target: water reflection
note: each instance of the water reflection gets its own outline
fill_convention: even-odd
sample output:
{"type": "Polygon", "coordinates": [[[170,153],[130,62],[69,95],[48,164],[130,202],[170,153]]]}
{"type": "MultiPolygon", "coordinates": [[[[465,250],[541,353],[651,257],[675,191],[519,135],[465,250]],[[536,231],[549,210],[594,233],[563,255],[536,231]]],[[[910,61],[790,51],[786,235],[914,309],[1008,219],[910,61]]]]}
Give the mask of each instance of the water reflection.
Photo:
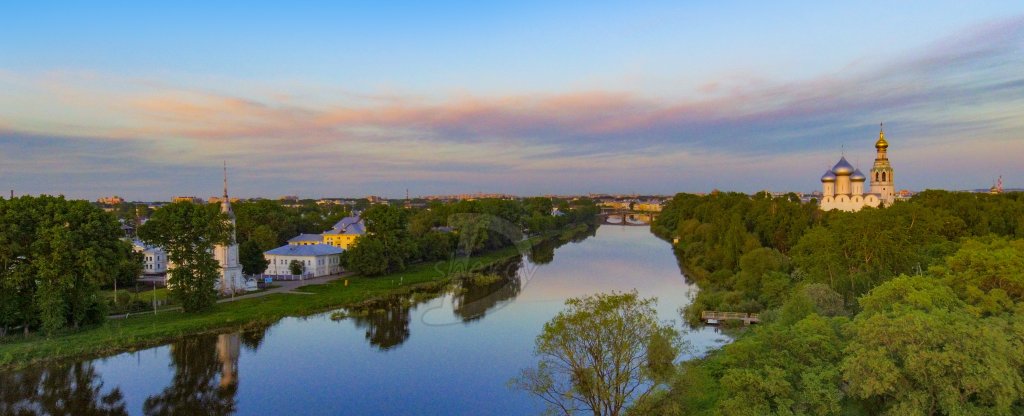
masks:
{"type": "Polygon", "coordinates": [[[241,333],[240,336],[242,344],[248,349],[252,351],[258,350],[264,339],[269,328],[267,327],[261,327],[247,330],[241,333]]]}
{"type": "Polygon", "coordinates": [[[389,350],[402,344],[410,337],[411,312],[420,305],[450,294],[454,313],[462,323],[482,318],[491,309],[503,302],[514,298],[521,290],[521,280],[516,272],[522,267],[522,257],[517,257],[474,276],[458,280],[450,285],[416,290],[410,293],[369,302],[333,316],[335,320],[351,319],[356,327],[365,331],[365,339],[373,346],[381,350],[389,350]],[[482,276],[487,279],[483,281],[473,278],[482,276]]]}
{"type": "Polygon", "coordinates": [[[529,261],[535,264],[540,265],[548,264],[554,260],[554,251],[559,245],[564,244],[556,240],[545,240],[532,246],[530,251],[527,253],[529,261]]]}
{"type": "Polygon", "coordinates": [[[538,265],[550,264],[554,259],[554,253],[556,249],[570,242],[575,243],[581,242],[595,235],[598,227],[595,225],[591,225],[583,229],[564,233],[557,238],[551,238],[543,240],[533,245],[527,253],[528,260],[532,263],[538,265]]]}
{"type": "MultiPolygon", "coordinates": [[[[696,288],[684,282],[670,247],[640,227],[602,226],[594,239],[578,244],[567,244],[586,237],[589,229],[542,245],[484,274],[500,276],[466,280],[450,285],[418,289],[365,307],[363,316],[353,308],[343,322],[332,321],[332,314],[284,319],[272,325],[274,329],[191,337],[164,346],[78,363],[52,363],[24,371],[0,373],[0,414],[110,414],[328,414],[536,414],[543,410],[542,404],[506,389],[507,380],[534,363],[534,340],[546,321],[563,309],[565,298],[601,292],[637,289],[645,296],[658,296],[660,317],[679,320],[678,309],[688,304],[696,288]],[[528,260],[548,257],[549,264],[539,267],[528,260]],[[459,386],[459,394],[452,396],[452,386],[459,386]]],[[[697,355],[728,342],[728,335],[709,328],[696,328],[686,334],[697,355]]],[[[461,269],[444,272],[465,272],[472,262],[464,262],[461,269]]]]}
{"type": "Polygon", "coordinates": [[[408,297],[402,297],[383,300],[375,303],[364,310],[357,310],[352,317],[357,327],[365,330],[365,338],[372,345],[381,350],[388,350],[401,344],[407,340],[410,334],[409,326],[411,305],[408,297]]]}
{"type": "Polygon", "coordinates": [[[91,362],[80,362],[50,365],[46,367],[37,367],[18,372],[10,372],[0,373],[0,415],[128,415],[121,390],[117,387],[107,393],[103,392],[104,385],[91,362]]]}
{"type": "Polygon", "coordinates": [[[238,384],[238,372],[237,367],[240,350],[241,338],[239,333],[208,335],[183,339],[172,344],[170,348],[171,365],[175,371],[171,384],[159,394],[146,399],[143,405],[143,412],[148,415],[226,415],[236,411],[236,395],[238,384]]]}
{"type": "MultiPolygon", "coordinates": [[[[465,323],[483,318],[489,311],[514,299],[522,291],[524,272],[529,272],[523,263],[523,256],[517,256],[466,277],[455,280],[451,285],[416,289],[409,293],[370,302],[333,315],[331,319],[338,320],[352,319],[356,327],[365,331],[365,339],[373,346],[380,350],[385,351],[401,345],[410,337],[411,312],[418,306],[446,295],[450,295],[452,313],[458,321],[465,323]]],[[[574,232],[564,234],[558,238],[547,239],[533,246],[527,255],[535,265],[553,261],[555,249],[571,242],[578,242],[594,235],[597,227],[590,227],[574,232]]]]}
{"type": "Polygon", "coordinates": [[[452,299],[454,314],[464,322],[470,322],[484,317],[488,311],[497,306],[515,298],[522,290],[522,278],[518,272],[522,267],[522,257],[517,257],[492,269],[484,276],[492,276],[497,279],[478,280],[468,279],[460,281],[452,299]]]}

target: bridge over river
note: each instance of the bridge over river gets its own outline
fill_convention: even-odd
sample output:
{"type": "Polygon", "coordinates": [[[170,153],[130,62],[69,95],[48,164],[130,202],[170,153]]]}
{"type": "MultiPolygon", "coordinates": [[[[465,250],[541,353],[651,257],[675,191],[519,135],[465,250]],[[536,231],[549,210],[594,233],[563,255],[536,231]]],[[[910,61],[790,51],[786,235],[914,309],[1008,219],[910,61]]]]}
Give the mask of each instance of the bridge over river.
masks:
{"type": "Polygon", "coordinates": [[[627,210],[615,209],[603,209],[599,215],[601,224],[633,226],[648,226],[656,218],[657,213],[651,212],[627,210]]]}

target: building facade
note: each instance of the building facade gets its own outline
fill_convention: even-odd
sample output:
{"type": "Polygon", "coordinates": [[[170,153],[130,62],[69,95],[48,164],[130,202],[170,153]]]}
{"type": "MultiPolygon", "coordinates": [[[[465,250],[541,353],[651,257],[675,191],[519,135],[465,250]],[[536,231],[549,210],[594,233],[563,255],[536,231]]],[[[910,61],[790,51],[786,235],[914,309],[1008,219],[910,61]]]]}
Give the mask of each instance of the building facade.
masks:
{"type": "Polygon", "coordinates": [[[263,274],[273,276],[293,276],[290,265],[293,261],[297,261],[304,266],[302,276],[309,277],[317,277],[342,273],[342,269],[340,261],[340,255],[344,250],[327,244],[297,245],[288,244],[265,252],[264,255],[268,262],[268,266],[263,274]]]}
{"type": "Polygon", "coordinates": [[[146,245],[141,241],[136,239],[132,241],[134,251],[143,254],[143,275],[161,275],[166,274],[168,267],[168,262],[166,252],[160,247],[146,245]]]}
{"type": "Polygon", "coordinates": [[[332,229],[323,233],[323,243],[329,245],[346,250],[356,243],[354,242],[366,233],[365,224],[359,216],[350,216],[344,218],[334,225],[332,229]]]}
{"type": "Polygon", "coordinates": [[[821,209],[826,211],[835,209],[845,211],[858,211],[865,207],[872,207],[889,206],[895,201],[896,196],[893,173],[894,171],[887,157],[888,144],[885,138],[884,130],[880,129],[879,138],[875,143],[876,153],[876,158],[870,173],[870,187],[869,192],[865,192],[864,186],[868,178],[861,171],[850,164],[844,156],[829,170],[821,177],[822,189],[822,197],[819,205],[821,209]]]}

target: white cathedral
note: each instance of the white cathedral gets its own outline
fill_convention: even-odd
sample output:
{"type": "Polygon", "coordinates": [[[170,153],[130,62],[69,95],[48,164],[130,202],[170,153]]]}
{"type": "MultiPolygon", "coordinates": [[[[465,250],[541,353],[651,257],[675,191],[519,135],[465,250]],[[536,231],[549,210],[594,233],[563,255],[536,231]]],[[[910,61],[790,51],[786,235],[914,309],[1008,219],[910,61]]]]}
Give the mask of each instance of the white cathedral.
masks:
{"type": "Polygon", "coordinates": [[[230,199],[228,195],[226,164],[224,170],[224,192],[221,204],[221,210],[229,219],[231,227],[231,242],[227,245],[215,245],[214,250],[214,256],[221,268],[221,276],[215,287],[221,295],[230,295],[255,289],[255,283],[246,281],[239,263],[239,252],[235,229],[235,216],[231,208],[230,199]]]}
{"type": "Polygon", "coordinates": [[[851,165],[843,156],[833,168],[825,172],[821,179],[823,196],[820,202],[820,208],[826,211],[835,209],[845,211],[858,211],[866,206],[870,207],[889,206],[895,201],[893,170],[887,157],[888,144],[885,138],[884,129],[880,129],[879,137],[875,144],[876,152],[876,158],[870,173],[870,192],[864,193],[864,183],[868,178],[862,172],[851,165]]]}

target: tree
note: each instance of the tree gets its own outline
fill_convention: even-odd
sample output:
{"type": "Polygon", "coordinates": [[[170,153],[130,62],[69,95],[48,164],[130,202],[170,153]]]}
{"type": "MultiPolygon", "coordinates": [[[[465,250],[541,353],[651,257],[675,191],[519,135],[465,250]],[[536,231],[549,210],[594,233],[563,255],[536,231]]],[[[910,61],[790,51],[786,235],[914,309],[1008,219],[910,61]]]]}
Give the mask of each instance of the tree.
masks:
{"type": "Polygon", "coordinates": [[[536,368],[523,370],[521,375],[510,382],[512,386],[538,396],[547,403],[550,411],[566,415],[589,411],[596,415],[620,415],[627,404],[645,397],[668,380],[675,370],[674,360],[681,349],[679,334],[670,324],[659,322],[654,307],[655,299],[640,299],[637,291],[625,293],[599,294],[581,298],[572,298],[566,301],[567,308],[546,324],[536,340],[535,353],[541,359],[536,368]]]}
{"type": "Polygon", "coordinates": [[[258,243],[252,239],[239,245],[239,261],[243,269],[243,273],[247,275],[254,275],[263,273],[269,265],[269,262],[264,255],[258,243]]]}
{"type": "Polygon", "coordinates": [[[30,327],[40,326],[49,333],[69,326],[75,329],[84,324],[101,322],[105,316],[105,304],[98,295],[100,286],[111,284],[118,275],[130,274],[134,266],[129,257],[130,247],[120,239],[122,233],[114,216],[85,201],[68,201],[62,197],[44,196],[35,197],[27,196],[10,200],[0,200],[0,292],[0,319],[4,333],[9,327],[20,324],[27,334],[30,327]]]}
{"type": "Polygon", "coordinates": [[[408,218],[407,211],[400,207],[388,205],[374,205],[362,213],[361,217],[366,223],[367,231],[376,234],[399,234],[407,232],[408,224],[408,218]]]}
{"type": "Polygon", "coordinates": [[[292,260],[289,264],[289,270],[292,275],[300,275],[304,273],[305,268],[303,263],[298,260],[292,260]]]}
{"type": "Polygon", "coordinates": [[[950,287],[935,278],[919,276],[901,276],[878,286],[860,300],[863,311],[857,315],[851,326],[852,339],[843,362],[843,376],[851,395],[867,401],[873,406],[872,413],[892,415],[919,414],[1014,414],[1013,406],[1024,396],[1024,382],[1020,373],[1024,366],[1024,356],[1021,352],[1022,323],[1018,317],[1013,323],[1001,318],[978,318],[972,315],[950,287]]]}
{"type": "Polygon", "coordinates": [[[215,245],[230,243],[231,225],[225,214],[220,213],[216,205],[202,205],[185,202],[171,204],[156,210],[150,218],[139,230],[139,237],[147,243],[161,247],[167,252],[168,260],[175,265],[169,271],[169,288],[173,297],[178,301],[186,312],[198,311],[213,305],[216,299],[215,282],[220,278],[220,267],[212,253],[215,245]]]}
{"type": "Polygon", "coordinates": [[[812,314],[791,324],[770,324],[757,328],[754,333],[724,347],[720,362],[724,369],[720,382],[725,398],[717,404],[719,413],[725,415],[838,415],[843,394],[839,386],[840,377],[839,364],[844,346],[839,332],[843,318],[832,320],[812,314]]]}
{"type": "Polygon", "coordinates": [[[389,261],[386,247],[383,239],[375,235],[369,235],[358,238],[356,244],[349,249],[345,254],[346,268],[362,275],[369,276],[377,276],[387,273],[389,269],[389,261]]]}

